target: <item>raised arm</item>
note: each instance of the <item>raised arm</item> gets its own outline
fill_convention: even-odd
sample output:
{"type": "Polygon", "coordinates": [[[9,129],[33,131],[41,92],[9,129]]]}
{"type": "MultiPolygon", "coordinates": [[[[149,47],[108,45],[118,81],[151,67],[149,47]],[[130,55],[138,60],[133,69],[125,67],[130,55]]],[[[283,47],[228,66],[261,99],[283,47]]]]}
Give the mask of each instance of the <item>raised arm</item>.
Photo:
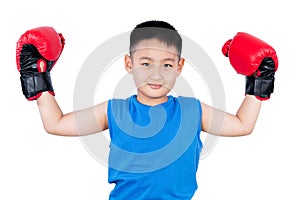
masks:
{"type": "Polygon", "coordinates": [[[203,131],[217,135],[226,136],[240,136],[249,134],[253,131],[261,106],[261,101],[268,100],[273,92],[275,79],[274,76],[278,66],[278,59],[275,50],[269,45],[263,41],[247,33],[239,32],[234,38],[227,41],[224,45],[222,49],[223,54],[229,58],[231,64],[237,73],[244,75],[246,78],[245,97],[236,114],[231,114],[211,107],[203,103],[202,104],[203,115],[202,122],[203,131]]]}
{"type": "Polygon", "coordinates": [[[105,102],[94,107],[64,115],[57,103],[54,96],[54,91],[51,80],[50,72],[60,56],[64,47],[64,43],[65,41],[62,34],[58,33],[51,27],[39,27],[26,31],[17,42],[16,54],[17,68],[19,70],[22,89],[25,98],[30,101],[37,100],[38,106],[44,126],[46,131],[52,134],[68,136],[73,136],[84,135],[98,132],[107,128],[106,109],[108,103],[105,102]]]}

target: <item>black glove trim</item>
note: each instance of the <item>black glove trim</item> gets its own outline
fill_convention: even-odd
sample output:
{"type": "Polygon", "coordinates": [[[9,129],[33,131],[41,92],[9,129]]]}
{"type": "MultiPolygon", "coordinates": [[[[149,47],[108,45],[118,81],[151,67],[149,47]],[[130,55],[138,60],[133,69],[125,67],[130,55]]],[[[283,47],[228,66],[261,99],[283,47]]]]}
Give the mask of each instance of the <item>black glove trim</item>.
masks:
{"type": "Polygon", "coordinates": [[[34,100],[37,95],[42,92],[47,91],[54,93],[54,92],[51,80],[50,73],[48,72],[42,72],[44,73],[29,74],[31,75],[21,73],[20,79],[21,81],[22,89],[23,93],[27,99],[34,100]]]}

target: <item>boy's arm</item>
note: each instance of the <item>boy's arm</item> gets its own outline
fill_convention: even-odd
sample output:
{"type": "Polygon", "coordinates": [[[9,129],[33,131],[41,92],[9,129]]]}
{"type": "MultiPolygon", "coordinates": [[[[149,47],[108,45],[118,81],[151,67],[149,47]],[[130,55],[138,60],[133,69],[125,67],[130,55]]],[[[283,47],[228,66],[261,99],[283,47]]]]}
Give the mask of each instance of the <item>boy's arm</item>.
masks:
{"type": "Polygon", "coordinates": [[[235,115],[215,109],[207,105],[202,104],[203,115],[202,120],[202,127],[204,131],[217,135],[226,136],[237,136],[250,134],[254,128],[261,106],[261,101],[270,99],[271,93],[273,93],[275,77],[274,76],[278,66],[278,59],[275,50],[269,45],[263,41],[247,33],[239,32],[234,38],[227,41],[223,46],[222,51],[225,56],[229,58],[231,64],[237,73],[244,75],[246,78],[245,97],[240,107],[235,115]]]}
{"type": "Polygon", "coordinates": [[[202,127],[203,131],[216,135],[225,136],[242,136],[250,134],[253,130],[255,126],[256,121],[258,117],[261,106],[261,101],[256,98],[255,96],[251,95],[246,95],[243,101],[236,114],[233,114],[216,109],[208,105],[201,103],[202,109],[202,127]]]}
{"type": "Polygon", "coordinates": [[[37,103],[41,117],[45,130],[49,133],[57,135],[70,136],[74,136],[85,135],[94,133],[102,131],[107,129],[107,118],[106,116],[107,102],[104,102],[93,107],[73,112],[67,114],[63,114],[59,106],[56,101],[54,96],[53,96],[48,93],[44,92],[41,97],[37,99],[37,103]]]}
{"type": "Polygon", "coordinates": [[[20,77],[23,94],[30,101],[37,100],[38,106],[44,126],[46,131],[52,134],[69,136],[84,135],[98,132],[107,128],[106,111],[107,103],[105,102],[94,107],[64,115],[57,103],[54,96],[54,91],[51,80],[50,72],[62,53],[65,42],[64,38],[61,33],[57,33],[55,29],[51,27],[44,26],[42,27],[38,27],[27,31],[23,34],[21,36],[17,42],[16,54],[17,68],[20,73],[20,77]]]}

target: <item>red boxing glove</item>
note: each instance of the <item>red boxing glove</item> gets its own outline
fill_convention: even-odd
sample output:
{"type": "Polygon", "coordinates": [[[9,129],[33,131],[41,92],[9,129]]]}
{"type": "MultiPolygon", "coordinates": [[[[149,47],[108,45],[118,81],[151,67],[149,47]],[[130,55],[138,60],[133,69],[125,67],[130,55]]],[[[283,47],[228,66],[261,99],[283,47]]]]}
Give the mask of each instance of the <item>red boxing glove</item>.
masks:
{"type": "Polygon", "coordinates": [[[47,91],[53,95],[54,95],[54,91],[52,85],[50,74],[50,71],[53,67],[60,56],[62,52],[64,45],[64,39],[62,34],[56,32],[53,27],[40,27],[29,30],[22,34],[17,43],[16,52],[16,56],[17,68],[20,73],[20,77],[22,88],[23,93],[25,97],[29,100],[34,100],[38,98],[42,93],[42,92],[47,91]]]}
{"type": "Polygon", "coordinates": [[[269,99],[271,94],[274,90],[275,72],[278,68],[278,59],[275,51],[270,45],[263,41],[249,34],[242,32],[238,32],[233,39],[228,40],[222,47],[222,53],[227,57],[228,57],[231,64],[236,71],[238,73],[246,76],[246,94],[255,95],[258,99],[263,100],[269,99]]]}

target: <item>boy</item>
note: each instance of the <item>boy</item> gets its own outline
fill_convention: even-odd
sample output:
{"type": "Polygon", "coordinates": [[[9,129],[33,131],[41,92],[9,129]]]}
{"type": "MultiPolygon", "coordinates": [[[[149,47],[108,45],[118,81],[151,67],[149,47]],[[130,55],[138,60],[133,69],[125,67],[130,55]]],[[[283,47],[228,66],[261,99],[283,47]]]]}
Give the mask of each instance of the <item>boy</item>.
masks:
{"type": "Polygon", "coordinates": [[[171,25],[162,21],[146,21],[136,26],[130,36],[130,50],[129,55],[125,55],[125,68],[128,73],[132,74],[137,88],[137,93],[125,99],[112,99],[99,104],[93,107],[66,114],[63,114],[55,99],[50,76],[50,71],[58,59],[64,47],[64,38],[53,29],[49,27],[42,27],[30,30],[21,36],[17,44],[17,65],[21,75],[23,93],[28,100],[36,100],[44,127],[47,132],[56,135],[71,136],[86,135],[109,129],[111,140],[109,160],[109,182],[116,184],[110,195],[109,200],[147,200],[170,199],[186,200],[191,199],[197,189],[196,174],[202,145],[199,132],[204,131],[211,134],[225,136],[243,136],[251,133],[253,129],[260,110],[262,100],[269,99],[273,90],[274,76],[278,63],[275,51],[268,45],[262,41],[247,34],[240,33],[233,39],[226,42],[222,49],[224,55],[229,57],[231,63],[237,72],[246,76],[246,88],[245,97],[236,114],[232,114],[218,110],[194,98],[188,97],[175,97],[168,95],[175,83],[183,68],[185,60],[181,56],[182,40],[176,29],[171,25]],[[223,117],[223,125],[221,130],[215,129],[212,118],[217,114],[223,117]],[[78,132],[75,116],[86,126],[78,132]],[[86,117],[91,112],[95,112],[96,120],[94,121],[86,117]]]}

